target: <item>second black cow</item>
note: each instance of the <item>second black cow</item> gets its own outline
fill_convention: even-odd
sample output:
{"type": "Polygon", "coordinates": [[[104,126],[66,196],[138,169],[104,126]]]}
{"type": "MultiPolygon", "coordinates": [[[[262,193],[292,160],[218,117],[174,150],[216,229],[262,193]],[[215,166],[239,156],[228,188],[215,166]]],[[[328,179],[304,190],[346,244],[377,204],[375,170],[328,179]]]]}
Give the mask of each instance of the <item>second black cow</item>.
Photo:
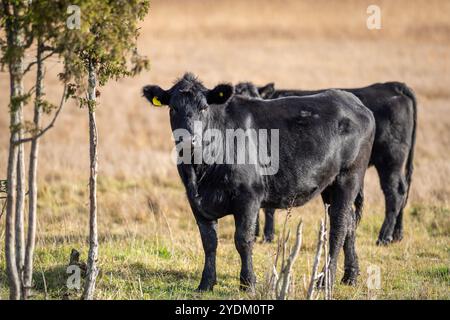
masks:
{"type": "MultiPolygon", "coordinates": [[[[376,123],[376,135],[369,164],[375,167],[379,175],[381,187],[385,197],[385,218],[378,236],[377,244],[387,244],[403,239],[403,210],[407,202],[413,171],[413,163],[417,121],[417,111],[415,94],[407,85],[397,82],[387,82],[374,84],[366,87],[349,89],[342,89],[355,95],[363,102],[365,106],[373,112],[376,123]]],[[[298,96],[305,96],[326,91],[328,89],[318,90],[275,90],[273,82],[261,87],[257,87],[248,81],[236,85],[236,93],[256,98],[269,99],[276,99],[281,97],[298,96]]],[[[274,209],[265,209],[264,239],[272,242],[274,235],[274,209]]]]}

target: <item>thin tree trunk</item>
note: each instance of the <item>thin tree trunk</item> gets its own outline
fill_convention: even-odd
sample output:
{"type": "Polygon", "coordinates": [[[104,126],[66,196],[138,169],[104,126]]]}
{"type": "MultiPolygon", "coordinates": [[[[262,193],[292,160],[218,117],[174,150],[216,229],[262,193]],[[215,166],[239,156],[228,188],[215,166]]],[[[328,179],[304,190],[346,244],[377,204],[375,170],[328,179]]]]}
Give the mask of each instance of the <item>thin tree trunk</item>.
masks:
{"type": "MultiPolygon", "coordinates": [[[[23,271],[25,256],[25,247],[24,224],[24,216],[25,194],[25,169],[24,148],[24,144],[20,144],[16,147],[18,148],[17,157],[18,157],[17,162],[16,201],[15,224],[15,239],[16,261],[17,269],[21,283],[23,278],[23,271]]],[[[23,122],[23,111],[21,106],[17,112],[20,124],[24,123],[23,122]]],[[[18,132],[18,140],[22,139],[23,135],[23,129],[19,127],[18,132]]]]}
{"type": "MultiPolygon", "coordinates": [[[[28,299],[30,295],[32,286],[33,264],[33,260],[35,244],[37,212],[37,194],[38,190],[37,179],[38,160],[39,150],[39,138],[34,136],[30,149],[29,166],[28,187],[29,191],[28,214],[28,224],[26,250],[23,278],[23,298],[28,299]]],[[[41,106],[41,101],[43,94],[44,65],[42,60],[43,50],[43,46],[40,38],[38,41],[37,63],[36,86],[34,109],[34,115],[33,122],[36,129],[40,128],[42,111],[41,106]]]]}
{"type": "MultiPolygon", "coordinates": [[[[10,299],[15,300],[20,299],[20,283],[18,271],[17,269],[15,249],[15,213],[16,185],[17,159],[18,149],[14,142],[18,139],[16,131],[12,128],[11,130],[7,172],[7,192],[5,232],[5,253],[7,273],[9,282],[10,292],[10,299]]],[[[10,122],[13,127],[17,122],[17,111],[11,111],[10,122]]],[[[17,91],[12,83],[11,88],[14,96],[17,91]]]]}
{"type": "MultiPolygon", "coordinates": [[[[23,56],[13,58],[16,60],[9,62],[10,84],[10,140],[7,171],[7,195],[5,233],[5,250],[6,266],[10,290],[10,299],[15,300],[20,299],[20,280],[17,268],[15,237],[16,215],[16,200],[18,153],[18,149],[16,142],[19,138],[18,129],[20,122],[19,113],[22,108],[23,103],[21,98],[23,94],[23,85],[22,81],[23,75],[23,56]]],[[[13,47],[20,48],[21,42],[18,26],[7,19],[5,29],[7,36],[8,46],[13,47]]]]}
{"type": "Polygon", "coordinates": [[[98,162],[97,147],[98,139],[95,112],[96,92],[96,75],[95,66],[91,60],[89,63],[88,90],[89,132],[90,154],[90,175],[89,184],[90,206],[89,237],[89,251],[88,256],[86,281],[83,294],[83,299],[87,300],[91,300],[94,298],[94,294],[96,279],[98,272],[97,264],[98,254],[97,212],[97,197],[96,193],[97,189],[97,180],[98,162]]]}

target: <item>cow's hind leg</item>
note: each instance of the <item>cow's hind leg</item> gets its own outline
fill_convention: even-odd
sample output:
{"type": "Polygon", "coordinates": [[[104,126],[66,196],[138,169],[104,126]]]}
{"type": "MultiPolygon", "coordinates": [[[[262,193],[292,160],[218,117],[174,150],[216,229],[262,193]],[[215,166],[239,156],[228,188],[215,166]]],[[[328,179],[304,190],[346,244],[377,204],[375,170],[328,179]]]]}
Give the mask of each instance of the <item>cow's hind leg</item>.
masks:
{"type": "Polygon", "coordinates": [[[344,275],[341,282],[348,285],[355,285],[359,274],[359,265],[355,247],[356,235],[356,215],[353,211],[352,214],[347,216],[347,232],[344,243],[344,252],[345,256],[344,263],[344,275]]]}
{"type": "MultiPolygon", "coordinates": [[[[351,210],[349,215],[347,213],[346,230],[346,234],[343,247],[344,247],[345,260],[344,261],[344,275],[341,282],[348,285],[355,285],[359,274],[359,269],[358,258],[356,253],[355,244],[355,240],[357,222],[357,218],[356,213],[351,210]]],[[[333,201],[333,196],[335,192],[331,186],[322,192],[322,197],[324,204],[328,204],[330,205],[333,201]]],[[[363,198],[363,191],[361,187],[355,200],[355,205],[357,211],[360,216],[361,214],[363,198]]],[[[320,287],[323,287],[323,277],[321,279],[320,287]]]]}
{"type": "Polygon", "coordinates": [[[384,168],[378,170],[380,178],[380,182],[385,198],[385,218],[378,237],[377,244],[380,245],[385,245],[397,240],[397,241],[401,240],[403,231],[402,226],[402,211],[405,204],[405,201],[407,189],[405,178],[400,167],[396,169],[390,168],[387,170],[384,168]],[[395,233],[395,240],[394,237],[394,229],[395,233]]]}
{"type": "Polygon", "coordinates": [[[252,256],[252,252],[254,241],[255,228],[256,218],[259,211],[259,204],[255,202],[252,202],[234,214],[236,231],[235,229],[235,245],[241,259],[240,286],[241,290],[254,290],[256,282],[256,278],[253,269],[252,256]]]}
{"type": "Polygon", "coordinates": [[[201,236],[205,257],[204,267],[200,284],[197,290],[200,291],[206,291],[213,290],[213,288],[216,283],[216,261],[217,239],[217,220],[209,221],[201,219],[197,219],[197,222],[201,236]]]}
{"type": "Polygon", "coordinates": [[[274,233],[275,235],[274,226],[274,219],[275,209],[271,208],[266,208],[264,209],[265,215],[264,236],[264,242],[272,242],[274,239],[274,233]]]}
{"type": "MultiPolygon", "coordinates": [[[[352,205],[360,189],[361,180],[356,173],[347,173],[339,176],[333,185],[329,187],[321,194],[324,202],[330,204],[329,211],[330,224],[329,243],[329,250],[330,264],[329,268],[330,274],[330,282],[334,283],[337,265],[337,259],[340,251],[343,246],[346,252],[345,259],[345,269],[348,271],[345,277],[355,282],[358,274],[358,262],[354,245],[354,233],[347,233],[350,228],[349,223],[353,216],[353,212],[352,205]]],[[[323,276],[318,283],[318,287],[323,287],[323,276]]]]}

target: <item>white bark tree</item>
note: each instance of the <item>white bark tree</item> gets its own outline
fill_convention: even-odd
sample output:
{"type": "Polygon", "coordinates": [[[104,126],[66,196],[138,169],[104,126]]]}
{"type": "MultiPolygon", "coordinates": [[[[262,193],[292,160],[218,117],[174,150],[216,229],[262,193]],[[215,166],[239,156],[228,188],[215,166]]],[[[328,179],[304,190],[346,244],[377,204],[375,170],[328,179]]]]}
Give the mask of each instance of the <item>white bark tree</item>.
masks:
{"type": "Polygon", "coordinates": [[[7,172],[7,192],[6,211],[5,252],[11,299],[24,299],[28,298],[32,284],[32,266],[36,231],[37,175],[38,139],[53,126],[61,110],[65,95],[64,90],[62,102],[50,124],[44,129],[40,129],[40,123],[43,101],[44,61],[58,50],[44,46],[43,38],[54,40],[59,32],[58,28],[66,24],[61,6],[65,0],[60,0],[53,2],[35,2],[23,0],[0,0],[0,27],[4,27],[6,40],[0,39],[0,44],[2,56],[0,61],[2,65],[7,65],[10,73],[10,141],[7,172]],[[33,128],[31,137],[24,137],[27,132],[25,124],[23,108],[31,96],[31,91],[26,93],[23,84],[23,78],[33,65],[37,65],[34,106],[33,128]],[[29,190],[27,238],[25,236],[25,209],[26,191],[25,154],[24,146],[25,142],[31,142],[28,186],[29,190]],[[24,62],[25,51],[34,43],[35,38],[38,38],[36,60],[25,67],[24,62]],[[47,56],[43,53],[47,51],[51,51],[47,56]]]}
{"type": "Polygon", "coordinates": [[[82,297],[89,300],[94,299],[96,280],[99,270],[97,263],[99,255],[98,231],[97,224],[98,216],[97,189],[98,159],[98,133],[96,121],[97,96],[99,92],[98,88],[104,85],[111,79],[117,79],[121,77],[133,75],[148,67],[148,61],[137,54],[136,41],[138,34],[137,22],[148,12],[149,0],[132,0],[125,2],[120,2],[96,0],[73,1],[73,5],[77,5],[85,20],[89,22],[89,27],[81,26],[80,30],[67,30],[62,39],[66,45],[63,53],[66,69],[78,85],[84,84],[71,96],[78,99],[82,107],[87,107],[89,123],[89,155],[90,159],[89,192],[89,247],[86,280],[82,297]],[[129,60],[132,65],[130,70],[128,64],[129,60]]]}
{"type": "Polygon", "coordinates": [[[98,273],[97,261],[98,257],[98,239],[97,216],[97,184],[98,162],[98,136],[95,111],[96,105],[96,99],[97,77],[94,63],[90,60],[88,70],[88,103],[89,125],[89,143],[90,167],[89,190],[90,215],[89,226],[89,248],[86,279],[83,295],[84,300],[92,300],[94,297],[95,284],[98,273]]]}

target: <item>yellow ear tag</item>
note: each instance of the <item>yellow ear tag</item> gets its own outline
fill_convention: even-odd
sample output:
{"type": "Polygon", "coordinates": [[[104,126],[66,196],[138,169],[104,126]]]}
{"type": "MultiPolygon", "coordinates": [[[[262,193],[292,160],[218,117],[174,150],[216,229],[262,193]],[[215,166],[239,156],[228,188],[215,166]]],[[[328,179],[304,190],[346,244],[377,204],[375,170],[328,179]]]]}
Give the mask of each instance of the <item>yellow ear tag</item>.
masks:
{"type": "Polygon", "coordinates": [[[223,92],[219,92],[219,96],[222,97],[224,96],[223,92]]]}
{"type": "Polygon", "coordinates": [[[155,106],[160,106],[162,105],[158,98],[155,96],[154,96],[152,100],[152,104],[155,106]]]}

